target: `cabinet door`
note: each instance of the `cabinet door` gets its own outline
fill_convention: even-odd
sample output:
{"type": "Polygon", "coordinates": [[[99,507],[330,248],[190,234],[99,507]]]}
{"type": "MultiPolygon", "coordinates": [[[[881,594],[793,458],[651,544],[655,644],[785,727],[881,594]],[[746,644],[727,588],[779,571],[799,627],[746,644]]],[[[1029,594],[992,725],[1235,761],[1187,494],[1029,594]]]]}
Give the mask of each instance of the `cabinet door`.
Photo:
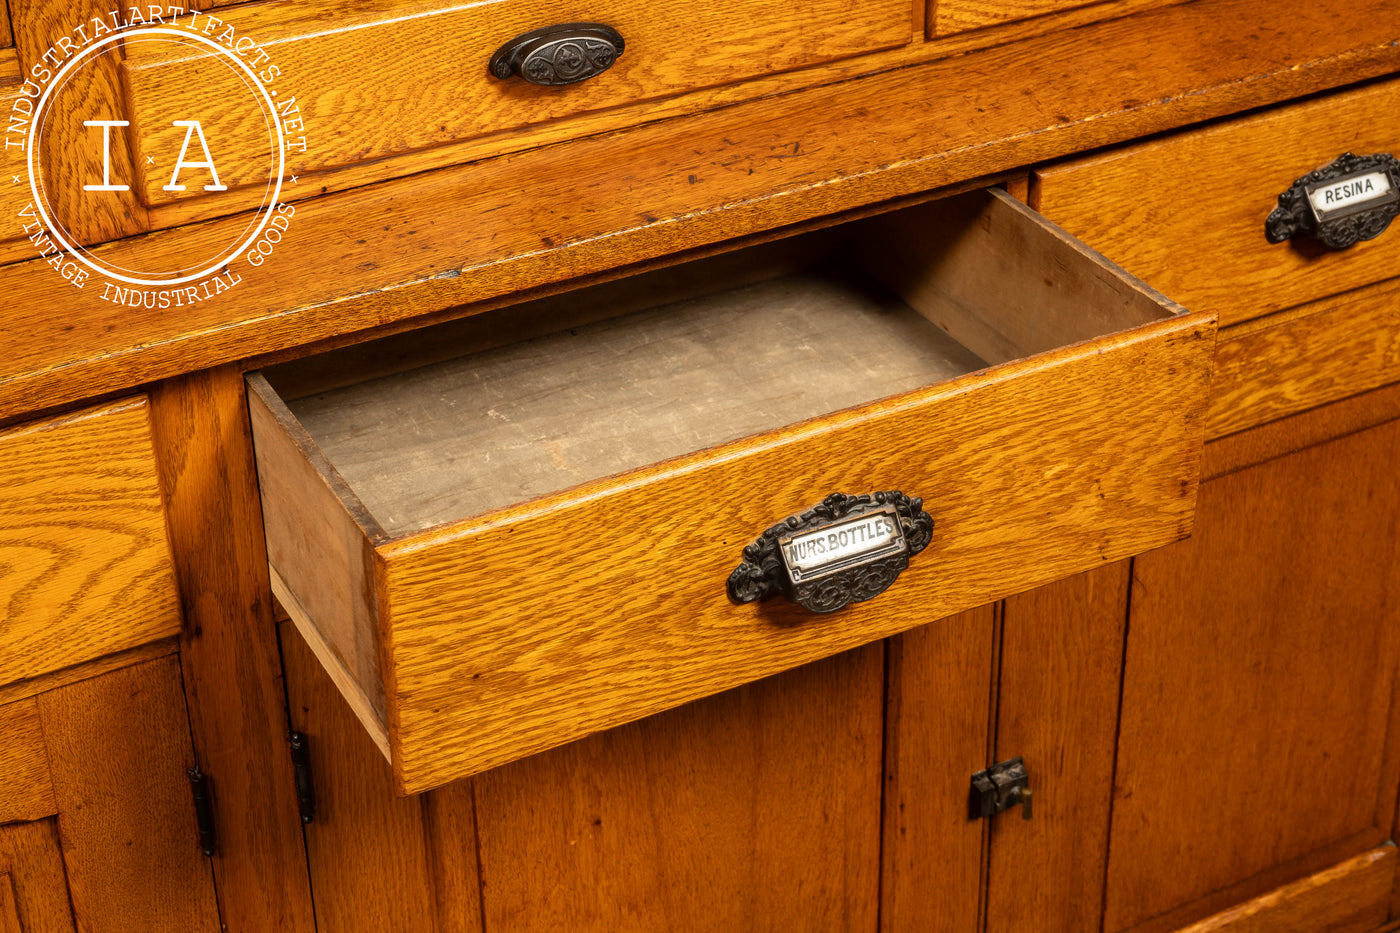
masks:
{"type": "Polygon", "coordinates": [[[1000,621],[998,606],[986,605],[888,639],[884,815],[881,893],[881,931],[976,931],[980,929],[979,897],[985,878],[986,825],[968,819],[968,778],[988,764],[991,718],[988,703],[992,693],[1000,621]]]}
{"type": "MultiPolygon", "coordinates": [[[[1220,476],[1201,485],[1194,537],[1134,561],[1111,829],[1104,930],[1165,929],[1355,856],[1389,837],[1397,779],[1392,704],[1400,630],[1400,475],[1400,423],[1392,422],[1220,476]]],[[[1383,900],[1371,911],[1378,924],[1387,913],[1383,900]]]]}
{"type": "Polygon", "coordinates": [[[1124,560],[892,638],[888,696],[882,929],[886,931],[1077,931],[1097,929],[1101,912],[1129,564],[1124,560]],[[970,775],[993,763],[1021,756],[1030,776],[1034,812],[1028,822],[1021,808],[1012,808],[983,822],[969,818],[970,775]]]}
{"type": "Polygon", "coordinates": [[[1130,563],[1123,561],[1010,598],[1004,604],[997,696],[994,762],[1022,756],[1030,778],[1035,811],[1028,822],[1015,810],[994,817],[990,829],[987,916],[988,932],[1025,930],[1069,932],[1098,929],[1102,908],[1122,654],[1130,563]]]}
{"type": "Polygon", "coordinates": [[[194,763],[177,657],[169,655],[98,676],[68,682],[0,706],[0,767],[0,872],[8,875],[8,890],[0,892],[0,930],[5,922],[3,898],[10,895],[19,928],[29,933],[72,930],[74,923],[86,933],[210,933],[220,928],[210,864],[200,851],[186,772],[194,763]]]}
{"type": "MultiPolygon", "coordinates": [[[[308,736],[317,803],[307,838],[319,930],[334,931],[396,929],[666,931],[819,930],[875,932],[881,904],[881,763],[886,651],[880,642],[659,714],[410,798],[394,798],[388,767],[294,627],[284,623],[282,637],[293,723],[308,736]]],[[[966,822],[966,788],[952,783],[940,790],[941,820],[922,820],[919,797],[911,797],[909,822],[886,821],[886,829],[921,841],[901,874],[906,911],[937,910],[940,917],[976,917],[981,829],[966,822]],[[949,832],[972,843],[943,846],[949,832]]],[[[991,627],[971,622],[933,628],[918,650],[949,665],[935,695],[972,725],[969,734],[926,714],[930,732],[913,736],[902,747],[908,768],[926,767],[930,755],[965,771],[985,754],[991,627]],[[944,749],[940,736],[959,744],[944,749]],[[958,753],[972,741],[973,755],[958,753]]],[[[905,929],[951,929],[906,924],[905,929]]]]}
{"type": "Polygon", "coordinates": [[[0,930],[4,933],[72,933],[74,927],[56,822],[50,818],[0,826],[0,930]]]}

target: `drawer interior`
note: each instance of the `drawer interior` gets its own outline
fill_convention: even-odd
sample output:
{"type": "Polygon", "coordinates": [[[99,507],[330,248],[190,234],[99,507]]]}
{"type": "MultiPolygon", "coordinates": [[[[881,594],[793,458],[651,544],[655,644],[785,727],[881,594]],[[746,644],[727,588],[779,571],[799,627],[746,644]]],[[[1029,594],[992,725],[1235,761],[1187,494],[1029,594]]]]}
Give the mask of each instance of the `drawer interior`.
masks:
{"type": "Polygon", "coordinates": [[[484,315],[266,370],[267,381],[387,537],[406,535],[671,458],[883,399],[1014,359],[1135,327],[1170,315],[1117,274],[1084,278],[1085,265],[1055,254],[1064,240],[1025,236],[1025,209],[1000,193],[975,193],[484,315]]]}

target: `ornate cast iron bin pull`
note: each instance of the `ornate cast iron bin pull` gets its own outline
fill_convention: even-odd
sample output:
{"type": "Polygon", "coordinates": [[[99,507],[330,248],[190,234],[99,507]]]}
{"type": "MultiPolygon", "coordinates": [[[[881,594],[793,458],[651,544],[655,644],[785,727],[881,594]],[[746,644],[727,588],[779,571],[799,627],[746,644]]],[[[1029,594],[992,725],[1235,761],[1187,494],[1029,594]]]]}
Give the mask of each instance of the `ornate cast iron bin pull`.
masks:
{"type": "Polygon", "coordinates": [[[578,83],[602,73],[612,66],[625,47],[623,37],[612,27],[596,23],[572,23],[546,27],[522,34],[501,47],[490,59],[489,70],[492,75],[503,80],[519,76],[532,83],[545,86],[560,86],[578,83]]]}
{"type": "Polygon", "coordinates": [[[896,490],[854,496],[833,492],[818,505],[772,526],[743,551],[743,562],[730,574],[727,587],[730,600],[746,604],[779,592],[813,613],[829,613],[879,595],[909,566],[909,559],[930,544],[934,522],[918,498],[911,498],[896,490]]]}
{"type": "Polygon", "coordinates": [[[1384,231],[1400,211],[1400,161],[1388,153],[1362,157],[1346,152],[1329,165],[1302,176],[1278,198],[1278,206],[1266,219],[1266,235],[1270,243],[1279,243],[1298,234],[1311,234],[1333,249],[1344,249],[1359,241],[1372,239],[1384,231]]]}

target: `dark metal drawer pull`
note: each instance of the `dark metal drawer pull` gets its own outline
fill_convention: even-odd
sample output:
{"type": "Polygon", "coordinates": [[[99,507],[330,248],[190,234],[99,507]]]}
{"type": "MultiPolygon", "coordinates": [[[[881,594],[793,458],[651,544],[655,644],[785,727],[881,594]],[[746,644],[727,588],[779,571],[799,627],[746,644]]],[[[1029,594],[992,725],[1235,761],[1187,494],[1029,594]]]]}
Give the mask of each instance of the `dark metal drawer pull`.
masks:
{"type": "Polygon", "coordinates": [[[1400,160],[1389,154],[1362,156],[1346,153],[1330,164],[1303,176],[1278,198],[1278,206],[1266,219],[1266,236],[1271,243],[1278,243],[1300,234],[1312,235],[1333,249],[1344,249],[1359,241],[1372,239],[1384,231],[1400,211],[1400,160]]]}
{"type": "Polygon", "coordinates": [[[503,80],[519,76],[532,83],[545,86],[560,86],[578,83],[602,73],[612,66],[625,47],[623,36],[610,26],[596,23],[570,23],[541,28],[521,35],[502,46],[490,59],[489,68],[492,75],[503,80]]]}
{"type": "Polygon", "coordinates": [[[918,498],[911,498],[896,490],[854,496],[838,493],[829,495],[817,506],[773,525],[743,551],[743,562],[731,573],[727,585],[728,596],[736,603],[748,603],[778,593],[814,613],[828,613],[881,594],[909,566],[909,559],[930,544],[934,522],[918,498]]]}

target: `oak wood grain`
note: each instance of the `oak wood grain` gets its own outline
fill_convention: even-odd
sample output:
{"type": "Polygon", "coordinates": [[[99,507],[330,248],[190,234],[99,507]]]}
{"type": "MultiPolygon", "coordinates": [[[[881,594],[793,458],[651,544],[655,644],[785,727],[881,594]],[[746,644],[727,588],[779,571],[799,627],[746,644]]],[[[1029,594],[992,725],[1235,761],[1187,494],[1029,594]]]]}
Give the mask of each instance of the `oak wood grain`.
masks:
{"type": "Polygon", "coordinates": [[[37,701],[48,749],[74,915],[81,929],[100,933],[211,933],[220,929],[212,871],[199,846],[187,774],[193,763],[178,660],[169,657],[41,694],[37,701]]]}
{"type": "Polygon", "coordinates": [[[56,810],[42,728],[36,703],[31,698],[0,706],[0,823],[35,820],[54,815],[56,810]]]}
{"type": "Polygon", "coordinates": [[[0,825],[0,865],[7,866],[15,899],[16,912],[22,933],[73,933],[75,926],[70,903],[62,850],[55,818],[35,821],[0,825]]]}
{"type": "Polygon", "coordinates": [[[32,678],[16,681],[0,687],[0,704],[6,704],[36,696],[65,685],[98,676],[122,668],[174,654],[178,651],[178,636],[172,636],[133,648],[104,655],[98,659],[32,678]]]}
{"type": "MultiPolygon", "coordinates": [[[[1122,15],[1122,9],[1088,0],[929,0],[927,28],[929,38],[946,36],[1018,20],[1023,20],[1092,6],[1099,16],[1122,15]]],[[[1158,0],[1159,6],[1179,0],[1158,0]]]]}
{"type": "MultiPolygon", "coordinates": [[[[272,3],[248,4],[219,14],[223,20],[268,46],[281,73],[279,110],[293,93],[298,108],[286,117],[289,138],[308,138],[312,144],[304,157],[290,150],[289,172],[344,166],[454,142],[460,138],[499,132],[804,67],[832,59],[908,43],[912,31],[907,0],[741,0],[724,4],[667,0],[642,7],[624,0],[599,0],[588,8],[586,19],[615,27],[624,36],[627,48],[604,74],[567,88],[537,86],[517,77],[504,82],[488,74],[487,63],[496,49],[519,34],[550,24],[579,21],[579,8],[561,0],[483,5],[448,5],[435,0],[344,0],[307,6],[272,3]],[[373,120],[347,119],[346,101],[354,101],[356,112],[374,112],[373,120]]],[[[206,132],[225,140],[220,175],[230,187],[265,183],[268,162],[265,106],[254,103],[236,72],[221,66],[203,67],[198,59],[216,61],[201,49],[174,51],[163,44],[132,48],[125,65],[134,127],[140,130],[141,152],[177,152],[184,130],[170,125],[171,114],[202,112],[206,132]]],[[[186,197],[161,190],[169,178],[169,165],[144,165],[144,203],[161,204],[186,197]]],[[[219,201],[238,205],[239,200],[221,192],[219,201]]]]}
{"type": "Polygon", "coordinates": [[[13,885],[9,871],[0,872],[0,933],[24,933],[20,925],[18,909],[13,885]]]}
{"type": "Polygon", "coordinates": [[[10,48],[14,46],[13,38],[8,7],[8,3],[0,3],[0,48],[10,48]]]}
{"type": "MultiPolygon", "coordinates": [[[[309,873],[314,888],[317,929],[338,932],[362,930],[463,930],[480,926],[479,910],[437,926],[435,887],[429,848],[433,843],[475,851],[475,833],[430,841],[425,824],[422,798],[395,798],[389,764],[379,755],[320,663],[295,628],[284,622],[279,628],[292,726],[306,735],[316,798],[315,819],[305,827],[309,873]]],[[[475,887],[477,879],[473,869],[469,882],[475,887]]]]}
{"type": "Polygon", "coordinates": [[[547,929],[717,931],[772,929],[874,931],[877,917],[883,650],[872,645],[491,771],[474,779],[487,932],[547,929]]]}
{"type": "Polygon", "coordinates": [[[165,383],[153,393],[153,415],[172,538],[188,624],[180,652],[198,762],[215,783],[220,804],[215,813],[220,853],[214,861],[223,922],[231,929],[313,930],[305,855],[287,741],[286,709],[272,621],[266,557],[242,375],[224,368],[165,383]]]}
{"type": "Polygon", "coordinates": [[[147,401],[138,396],[0,432],[0,561],[7,570],[0,578],[0,629],[4,634],[0,657],[0,682],[29,678],[179,633],[181,623],[179,602],[156,469],[147,401]]]}
{"type": "Polygon", "coordinates": [[[1400,236],[1383,236],[1343,251],[1330,251],[1312,242],[1269,244],[1264,235],[1264,220],[1294,180],[1349,151],[1365,154],[1400,150],[1400,128],[1379,116],[1400,104],[1400,82],[1391,81],[1302,103],[1045,169],[1036,174],[1038,209],[1192,310],[1217,312],[1225,326],[1391,277],[1400,258],[1400,236]]]}
{"type": "MultiPolygon", "coordinates": [[[[905,614],[917,604],[896,597],[885,612],[860,612],[861,624],[781,634],[765,617],[783,618],[783,610],[729,607],[720,584],[736,560],[737,547],[775,519],[817,501],[833,489],[907,488],[932,497],[925,487],[944,491],[934,501],[971,522],[942,545],[955,565],[978,564],[972,574],[947,573],[975,583],[944,587],[935,608],[953,612],[1050,578],[1061,567],[1081,569],[1109,552],[1171,540],[1188,526],[1200,397],[1209,355],[1209,325],[1182,319],[1148,326],[1131,337],[1117,337],[931,389],[926,389],[779,433],[594,483],[579,493],[561,493],[434,532],[377,543],[377,555],[389,565],[376,574],[380,592],[366,594],[358,576],[365,523],[351,518],[360,509],[357,498],[349,496],[332,523],[352,545],[345,558],[302,532],[324,523],[318,516],[294,517],[301,510],[325,509],[339,484],[334,470],[310,469],[321,459],[298,423],[287,424],[275,398],[256,399],[258,446],[288,454],[262,473],[269,503],[287,503],[294,515],[268,524],[272,553],[288,557],[276,570],[294,598],[287,605],[315,612],[298,591],[314,594],[324,581],[348,581],[329,588],[337,600],[343,590],[362,601],[361,617],[378,617],[390,636],[381,645],[390,699],[389,732],[397,767],[407,754],[458,762],[450,768],[438,768],[431,783],[458,776],[910,626],[905,614]],[[1020,558],[984,559],[994,535],[974,530],[996,510],[1002,526],[1039,518],[1046,506],[1028,497],[1013,505],[1004,492],[1019,485],[1048,497],[1064,496],[1060,530],[1022,536],[1020,558]],[[676,576],[675,592],[659,600],[637,601],[622,615],[606,606],[608,591],[641,593],[630,553],[650,552],[651,573],[676,576]],[[617,515],[686,513],[685,500],[710,501],[718,495],[726,506],[706,511],[704,543],[683,524],[659,526],[663,537],[653,540],[654,519],[629,527],[617,515]],[[574,647],[574,634],[555,639],[538,626],[521,642],[519,619],[550,619],[562,612],[581,619],[600,655],[574,647]],[[556,544],[591,526],[604,530],[620,551],[562,553],[542,563],[532,555],[560,551],[556,544]],[[977,505],[987,480],[967,473],[978,444],[1005,465],[992,503],[977,505]],[[617,664],[661,661],[692,673],[649,683],[621,677],[617,664]],[[1161,425],[1160,444],[1143,437],[1138,448],[1110,438],[1109,424],[1161,425]],[[1053,467],[1041,464],[1025,445],[1034,436],[1043,452],[1053,436],[1081,452],[1053,467]],[[434,729],[450,739],[406,740],[391,711],[395,700],[413,708],[412,729],[434,729]],[[771,476],[774,499],[742,505],[733,497],[757,475],[771,476]],[[1153,361],[1141,372],[1112,374],[1113,360],[1132,367],[1153,341],[1170,362],[1153,361]],[[1079,419],[1059,409],[1085,405],[1094,411],[1093,439],[1081,443],[1079,419]],[[472,567],[474,577],[499,584],[461,593],[456,567],[472,567]],[[477,716],[492,716],[506,732],[451,712],[459,703],[477,716]],[[939,447],[962,451],[958,464],[933,465],[939,447]],[[505,590],[516,587],[535,595],[518,599],[527,609],[511,609],[505,590]],[[642,651],[617,649],[633,641],[632,626],[648,632],[642,651]],[[1100,380],[1129,380],[1135,391],[1106,390],[1100,380]],[[520,533],[504,551],[492,554],[496,536],[520,533]],[[667,611],[667,598],[691,601],[683,615],[667,611]],[[1165,378],[1160,388],[1142,393],[1152,371],[1165,378]],[[1089,526],[1111,512],[1113,532],[1089,526]],[[560,689],[571,694],[567,704],[545,699],[560,689]],[[1108,464],[1116,463],[1129,487],[1120,487],[1108,464]],[[453,746],[470,734],[474,754],[453,746]],[[904,448],[897,462],[878,450],[904,448]],[[416,716],[447,719],[429,726],[416,716]],[[697,575],[696,566],[709,566],[709,577],[697,575]],[[425,626],[416,620],[419,614],[437,621],[425,626]],[[1150,416],[1138,411],[1141,403],[1153,406],[1150,416]],[[533,721],[526,709],[546,712],[533,721]],[[1077,388],[1070,373],[1082,370],[1077,388]],[[703,634],[714,625],[724,635],[703,634]],[[790,495],[776,495],[779,481],[790,495]],[[1139,473],[1157,478],[1144,484],[1139,473]]],[[[901,251],[901,260],[965,268],[949,277],[955,284],[939,301],[956,307],[974,301],[974,280],[997,281],[984,300],[996,326],[1031,353],[1056,340],[1071,341],[1171,312],[1171,306],[1002,195],[968,196],[979,207],[948,223],[940,204],[916,211],[914,228],[968,230],[974,240],[1012,234],[1005,247],[1021,259],[1013,268],[962,263],[940,236],[912,237],[904,225],[878,236],[879,227],[860,229],[859,239],[869,242],[918,240],[920,252],[901,251]],[[1023,309],[1031,323],[1010,326],[1012,309],[1023,309]],[[1071,325],[1069,306],[1085,309],[1071,325]]],[[[420,413],[376,419],[357,403],[352,437],[357,449],[378,448],[376,467],[350,475],[365,502],[380,500],[366,482],[400,471],[403,459],[421,461],[430,472],[443,472],[435,458],[455,459],[439,432],[415,455],[407,445],[374,439],[374,423],[428,422],[420,413]]],[[[613,406],[606,405],[597,433],[621,445],[613,406]]],[[[464,463],[503,446],[470,441],[455,457],[464,463]]],[[[478,422],[469,403],[458,404],[468,436],[478,422]]],[[[461,518],[448,500],[427,521],[461,518]]],[[[346,620],[344,612],[327,627],[311,622],[327,638],[346,620]]],[[[574,413],[565,418],[571,438],[584,422],[574,413]]],[[[506,467],[505,484],[519,483],[521,470],[506,467]]],[[[349,694],[378,692],[375,679],[349,694]]],[[[426,398],[441,396],[435,382],[425,382],[426,398]]],[[[342,658],[354,654],[350,637],[337,651],[342,658]]],[[[925,295],[920,309],[939,320],[925,295]]],[[[545,397],[546,416],[555,418],[554,405],[545,397]]],[[[929,292],[931,276],[913,284],[929,292]]],[[[470,472],[484,474],[494,466],[486,463],[470,472]]],[[[483,365],[473,362],[469,372],[480,375],[483,365]]],[[[254,380],[255,396],[267,388],[254,380]]]]}
{"type": "Polygon", "coordinates": [[[1378,928],[1387,919],[1389,900],[1395,877],[1396,851],[1392,844],[1368,852],[1184,928],[1181,933],[1302,933],[1324,929],[1338,933],[1367,933],[1378,928]]]}
{"type": "Polygon", "coordinates": [[[992,726],[987,700],[993,692],[996,639],[993,605],[989,604],[911,630],[888,640],[881,865],[881,929],[886,931],[971,930],[979,928],[979,890],[984,883],[985,823],[968,819],[968,779],[987,766],[992,726]]]}
{"type": "Polygon", "coordinates": [[[1208,435],[1219,437],[1400,380],[1400,280],[1389,281],[1239,325],[1221,332],[1211,396],[1208,435]]]}
{"type": "Polygon", "coordinates": [[[987,906],[987,929],[1097,930],[1102,911],[1118,718],[1117,713],[1128,601],[1129,561],[1124,561],[1008,598],[1003,613],[998,689],[995,762],[1022,755],[1030,777],[1035,813],[1028,823],[1012,813],[992,821],[987,906]]]}
{"type": "MultiPolygon", "coordinates": [[[[82,247],[140,233],[148,229],[145,211],[132,190],[94,192],[83,188],[104,183],[104,164],[109,168],[111,185],[130,185],[136,174],[131,138],[118,130],[110,133],[108,151],[104,153],[101,128],[84,127],[84,121],[123,119],[127,109],[118,67],[123,53],[116,44],[86,59],[83,66],[72,71],[64,85],[55,83],[44,110],[45,127],[36,157],[50,218],[71,245],[82,247]]],[[[112,6],[104,0],[9,0],[14,26],[16,51],[26,76],[37,65],[52,76],[51,62],[64,56],[57,51],[46,61],[43,57],[61,36],[72,41],[71,29],[95,17],[105,17],[112,6]]]]}
{"type": "Polygon", "coordinates": [[[1193,320],[1178,320],[997,371],[600,482],[581,495],[566,492],[382,546],[379,604],[385,626],[391,738],[405,789],[414,790],[888,634],[1175,539],[1190,528],[1205,362],[1211,335],[1193,320]],[[924,496],[938,522],[934,544],[882,599],[843,612],[839,625],[814,626],[793,607],[770,602],[733,607],[722,588],[742,546],[770,523],[839,489],[868,490],[899,487],[924,496]],[[583,529],[610,542],[607,549],[558,547],[583,529]],[[468,566],[477,581],[464,601],[448,585],[468,566]],[[669,581],[655,591],[637,578],[642,554],[651,580],[669,581]],[[900,438],[899,456],[869,453],[890,448],[890,438],[900,438]],[[618,592],[647,593],[619,607],[618,592]],[[689,516],[659,523],[655,516],[689,516]]]}
{"type": "Polygon", "coordinates": [[[479,865],[475,808],[475,790],[472,781],[466,780],[449,784],[421,798],[425,831],[429,844],[429,863],[435,894],[435,908],[440,929],[481,929],[485,922],[481,901],[481,877],[479,865]]]}
{"type": "Polygon", "coordinates": [[[1370,837],[1372,846],[1388,836],[1396,802],[1395,730],[1389,728],[1400,634],[1394,622],[1400,535],[1393,518],[1400,496],[1393,466],[1400,443],[1400,425],[1393,422],[1202,484],[1194,539],[1135,559],[1110,851],[1105,930],[1120,931],[1329,845],[1370,837]],[[1220,839],[1249,840],[1248,844],[1220,845],[1220,839]]]}
{"type": "Polygon", "coordinates": [[[0,268],[0,292],[19,297],[8,310],[13,327],[0,334],[0,416],[209,365],[439,313],[461,315],[463,305],[910,194],[1384,73],[1400,63],[1381,0],[1343,10],[1307,0],[1203,0],[985,51],[732,107],[406,179],[392,188],[341,193],[302,204],[285,254],[215,302],[202,302],[178,315],[141,311],[102,300],[100,289],[77,291],[34,262],[0,268]],[[531,191],[531,209],[502,222],[501,191],[531,191]],[[939,88],[941,106],[928,106],[929,88],[939,88]],[[48,311],[65,307],[61,321],[48,311]]]}
{"type": "Polygon", "coordinates": [[[888,214],[856,225],[854,235],[864,267],[936,325],[989,364],[1000,364],[1145,324],[1183,310],[1143,283],[1123,275],[1097,253],[1020,204],[1011,194],[992,189],[984,194],[968,194],[888,214]]]}
{"type": "MultiPolygon", "coordinates": [[[[662,119],[688,115],[748,101],[909,66],[1137,12],[1162,5],[1162,0],[1114,0],[1026,19],[1011,20],[995,26],[851,56],[793,70],[753,75],[743,80],[636,103],[616,106],[488,134],[463,134],[451,141],[337,168],[305,172],[296,185],[283,187],[283,198],[297,200],[508,153],[522,151],[662,119]]],[[[152,226],[156,229],[227,214],[223,200],[194,197],[147,209],[152,226]]],[[[917,39],[925,35],[923,3],[913,2],[912,35],[917,39]]],[[[234,204],[253,205],[245,190],[228,193],[234,204]]]]}
{"type": "Polygon", "coordinates": [[[1400,417],[1400,386],[1391,385],[1280,419],[1207,443],[1204,448],[1202,462],[1202,479],[1208,479],[1224,475],[1339,437],[1356,433],[1400,417]]]}
{"type": "Polygon", "coordinates": [[[350,673],[338,654],[318,628],[311,613],[300,604],[292,590],[274,567],[270,567],[272,593],[311,650],[321,663],[323,669],[336,685],[344,699],[365,729],[368,736],[387,761],[391,760],[391,752],[387,728],[382,710],[383,698],[381,685],[379,694],[372,699],[366,689],[383,683],[377,679],[365,681],[350,673]]]}

